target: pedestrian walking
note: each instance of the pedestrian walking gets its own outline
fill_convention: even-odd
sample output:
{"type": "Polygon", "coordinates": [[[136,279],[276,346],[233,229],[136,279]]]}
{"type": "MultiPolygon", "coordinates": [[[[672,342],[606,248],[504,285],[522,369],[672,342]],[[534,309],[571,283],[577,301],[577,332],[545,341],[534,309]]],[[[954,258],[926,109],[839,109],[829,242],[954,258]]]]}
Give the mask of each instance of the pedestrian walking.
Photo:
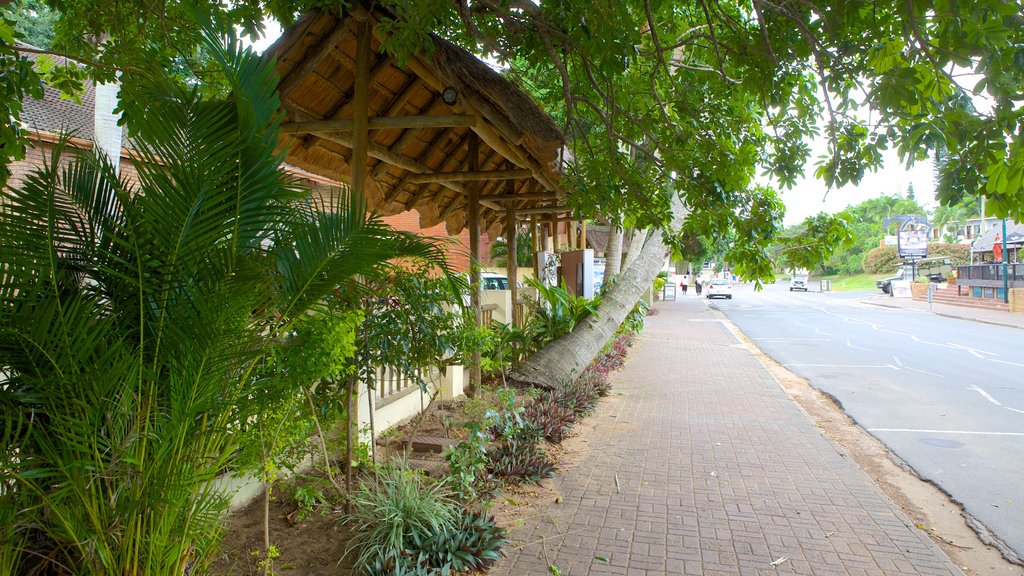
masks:
{"type": "Polygon", "coordinates": [[[698,278],[695,282],[695,286],[696,296],[700,296],[702,292],[702,285],[700,279],[698,278]]]}
{"type": "Polygon", "coordinates": [[[686,280],[682,280],[684,281],[680,282],[681,293],[684,295],[687,293],[688,286],[686,280]]]}

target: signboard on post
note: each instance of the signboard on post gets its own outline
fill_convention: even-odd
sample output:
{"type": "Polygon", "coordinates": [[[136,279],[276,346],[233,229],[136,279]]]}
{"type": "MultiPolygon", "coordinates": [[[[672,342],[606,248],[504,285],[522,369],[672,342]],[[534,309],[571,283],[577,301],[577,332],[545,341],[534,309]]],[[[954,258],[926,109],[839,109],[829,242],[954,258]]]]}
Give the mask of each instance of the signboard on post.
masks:
{"type": "Polygon", "coordinates": [[[904,280],[894,281],[891,284],[891,293],[893,297],[900,298],[912,298],[912,293],[911,286],[912,282],[904,280]]]}
{"type": "Polygon", "coordinates": [[[911,230],[900,230],[898,236],[898,255],[902,258],[918,259],[927,257],[928,253],[928,240],[927,231],[923,230],[911,230]]]}

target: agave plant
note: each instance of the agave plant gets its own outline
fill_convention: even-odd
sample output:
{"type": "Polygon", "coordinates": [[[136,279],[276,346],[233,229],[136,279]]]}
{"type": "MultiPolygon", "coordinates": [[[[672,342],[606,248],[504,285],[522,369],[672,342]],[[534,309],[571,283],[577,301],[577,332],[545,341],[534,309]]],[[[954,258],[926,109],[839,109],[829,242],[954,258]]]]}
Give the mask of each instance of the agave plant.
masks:
{"type": "Polygon", "coordinates": [[[46,165],[16,189],[5,189],[0,197],[0,429],[4,448],[0,456],[0,509],[19,512],[1,515],[0,564],[20,573],[130,574],[169,575],[201,571],[217,541],[225,509],[223,496],[210,488],[210,479],[233,468],[237,424],[259,416],[267,405],[298,393],[287,381],[262,374],[260,367],[296,321],[317,310],[326,296],[358,276],[377,273],[398,256],[443,262],[443,251],[423,238],[394,231],[366,212],[364,201],[344,191],[315,200],[281,171],[283,152],[277,148],[278,83],[271,64],[208,30],[205,47],[224,71],[230,94],[217,100],[175,83],[159,70],[146,72],[145,122],[136,129],[138,185],[120,177],[100,155],[76,154],[58,143],[46,165]]]}

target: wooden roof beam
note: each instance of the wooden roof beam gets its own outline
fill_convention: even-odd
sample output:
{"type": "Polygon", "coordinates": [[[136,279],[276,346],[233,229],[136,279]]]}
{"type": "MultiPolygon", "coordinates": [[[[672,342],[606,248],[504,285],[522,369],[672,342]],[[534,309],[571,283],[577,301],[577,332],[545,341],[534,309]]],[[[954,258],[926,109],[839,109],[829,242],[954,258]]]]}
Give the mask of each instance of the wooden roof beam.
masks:
{"type": "Polygon", "coordinates": [[[554,200],[559,198],[557,194],[553,192],[542,192],[538,193],[518,193],[513,196],[511,196],[504,194],[482,195],[480,196],[481,201],[490,201],[499,202],[509,200],[517,201],[522,200],[532,200],[536,201],[543,200],[554,200]]]}
{"type": "MultiPolygon", "coordinates": [[[[367,145],[367,154],[382,161],[390,163],[400,168],[416,174],[426,174],[432,172],[429,167],[401,155],[392,152],[386,148],[370,141],[367,145]]],[[[347,138],[343,135],[322,135],[323,139],[332,141],[352,149],[352,144],[351,138],[347,138]]],[[[468,192],[458,183],[441,181],[440,184],[464,196],[468,196],[468,192]]],[[[499,209],[497,204],[489,202],[485,205],[492,208],[499,209]]]]}
{"type": "Polygon", "coordinates": [[[322,40],[314,47],[315,51],[310,57],[304,57],[297,66],[293,68],[285,78],[281,80],[278,89],[281,101],[284,102],[305,78],[312,73],[317,66],[323,61],[335,47],[343,35],[349,32],[354,22],[354,19],[345,19],[337,24],[328,37],[322,40]]]}
{"type": "MultiPolygon", "coordinates": [[[[420,135],[419,131],[413,130],[405,130],[399,137],[397,141],[388,146],[389,150],[396,153],[401,153],[405,148],[408,145],[420,135]]],[[[439,108],[440,104],[440,98],[435,95],[424,109],[419,112],[420,115],[428,115],[439,108]]],[[[384,162],[374,167],[373,176],[375,180],[379,180],[388,167],[384,162]]],[[[444,136],[443,132],[439,132],[432,139],[428,146],[427,150],[429,151],[435,143],[444,136]]],[[[388,110],[388,113],[397,112],[399,109],[394,101],[388,110]]],[[[408,99],[407,96],[405,101],[400,106],[404,106],[408,99]]],[[[404,183],[405,176],[399,183],[400,184],[404,183]]],[[[389,195],[388,202],[394,199],[389,195]]],[[[416,81],[413,86],[417,85],[420,82],[416,81]]],[[[411,95],[412,90],[408,89],[409,94],[411,95]]]]}
{"type": "MultiPolygon", "coordinates": [[[[423,115],[413,116],[383,116],[370,118],[368,124],[369,130],[467,127],[475,125],[476,118],[470,115],[441,115],[437,116],[423,115]]],[[[319,133],[326,132],[351,132],[353,128],[353,119],[336,119],[334,120],[319,120],[281,123],[280,129],[283,134],[319,133]]]]}
{"type": "Polygon", "coordinates": [[[513,169],[511,170],[502,170],[482,171],[472,172],[468,171],[450,172],[436,172],[428,174],[420,174],[412,175],[408,178],[410,183],[440,182],[444,181],[453,182],[481,181],[482,180],[511,180],[532,177],[532,173],[526,169],[513,169]]]}
{"type": "Polygon", "coordinates": [[[570,212],[572,209],[564,206],[552,206],[548,207],[544,207],[524,208],[516,210],[517,215],[533,215],[554,214],[570,212]]]}

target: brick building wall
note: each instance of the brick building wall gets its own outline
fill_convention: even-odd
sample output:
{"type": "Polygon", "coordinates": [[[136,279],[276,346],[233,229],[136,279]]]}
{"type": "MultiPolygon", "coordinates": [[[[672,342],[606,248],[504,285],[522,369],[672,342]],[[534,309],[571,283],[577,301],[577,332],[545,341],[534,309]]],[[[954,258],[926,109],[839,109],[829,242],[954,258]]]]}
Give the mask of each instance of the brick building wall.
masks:
{"type": "MultiPolygon", "coordinates": [[[[52,139],[48,134],[38,139],[33,141],[34,145],[28,148],[24,159],[13,162],[10,166],[13,175],[7,184],[12,187],[20,187],[28,175],[49,160],[53,150],[52,139]]],[[[420,228],[419,221],[420,215],[418,211],[412,210],[400,214],[384,217],[383,220],[397,230],[412,232],[425,236],[442,237],[450,237],[443,223],[427,229],[420,228]]],[[[455,271],[469,271],[469,237],[468,230],[464,230],[454,238],[456,242],[446,249],[449,255],[449,264],[455,271]]],[[[132,160],[127,154],[123,154],[120,164],[121,175],[132,185],[137,184],[137,174],[132,160]]],[[[489,262],[487,256],[491,241],[485,233],[481,238],[481,253],[484,266],[489,262]]],[[[88,150],[92,148],[92,142],[79,139],[72,139],[70,149],[88,150]]],[[[311,183],[315,188],[319,183],[311,183]]]]}
{"type": "MultiPolygon", "coordinates": [[[[8,186],[15,188],[20,187],[28,175],[50,161],[53,151],[53,138],[48,135],[32,140],[31,144],[26,151],[25,159],[15,161],[9,165],[12,175],[8,182],[8,186]]],[[[121,176],[128,179],[131,185],[135,185],[137,181],[137,173],[131,158],[123,153],[120,165],[121,176]]],[[[92,148],[92,143],[75,138],[70,140],[63,159],[63,164],[67,163],[76,150],[89,152],[92,148]]]]}
{"type": "MultiPolygon", "coordinates": [[[[452,237],[448,234],[444,222],[429,228],[421,228],[419,223],[420,215],[415,209],[394,215],[383,217],[384,221],[398,230],[413,232],[426,236],[441,237],[452,237]]],[[[469,271],[469,232],[465,228],[458,236],[452,238],[457,242],[448,248],[449,264],[454,271],[469,271]]],[[[482,265],[486,266],[489,262],[488,255],[491,243],[490,237],[482,233],[480,250],[482,265]]]]}

